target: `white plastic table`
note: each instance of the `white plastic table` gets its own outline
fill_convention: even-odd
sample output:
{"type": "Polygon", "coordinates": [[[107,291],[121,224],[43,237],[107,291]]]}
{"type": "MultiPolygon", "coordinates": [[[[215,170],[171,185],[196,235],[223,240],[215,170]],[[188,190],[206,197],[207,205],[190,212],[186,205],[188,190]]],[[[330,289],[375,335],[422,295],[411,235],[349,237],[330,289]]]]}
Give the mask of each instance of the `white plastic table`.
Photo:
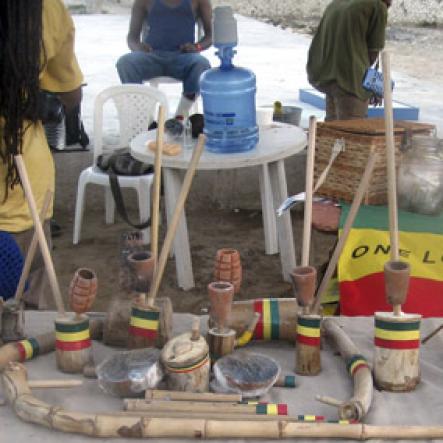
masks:
{"type": "MultiPolygon", "coordinates": [[[[246,167],[259,166],[259,179],[265,240],[265,254],[272,254],[280,253],[284,280],[289,281],[289,272],[296,264],[290,212],[288,211],[279,218],[276,214],[276,209],[287,197],[287,186],[284,159],[297,153],[305,148],[307,141],[304,131],[299,127],[278,123],[260,129],[260,139],[256,148],[247,152],[231,154],[215,154],[205,150],[201,157],[197,170],[213,170],[242,168],[246,167]]],[[[162,156],[167,221],[170,222],[182,184],[182,177],[181,170],[186,170],[191,159],[192,149],[183,149],[179,156],[162,156]]],[[[176,259],[177,278],[179,287],[187,290],[195,287],[185,212],[183,211],[174,241],[174,251],[176,259]]],[[[131,141],[131,154],[137,159],[146,163],[154,163],[154,153],[147,148],[147,142],[154,139],[156,134],[155,130],[140,134],[131,141]]]]}

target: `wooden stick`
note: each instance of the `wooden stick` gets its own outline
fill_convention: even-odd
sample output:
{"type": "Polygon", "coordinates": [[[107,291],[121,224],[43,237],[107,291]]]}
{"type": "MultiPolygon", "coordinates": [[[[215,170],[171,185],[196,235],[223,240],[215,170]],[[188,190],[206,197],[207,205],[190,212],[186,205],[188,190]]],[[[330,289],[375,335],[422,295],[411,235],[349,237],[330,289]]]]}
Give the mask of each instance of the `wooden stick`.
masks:
{"type": "Polygon", "coordinates": [[[14,156],[21,181],[29,207],[35,227],[41,251],[45,265],[54,300],[57,307],[58,314],[62,317],[66,315],[63,301],[50,252],[39,216],[36,204],[29,179],[23,159],[21,155],[14,156]]]}
{"type": "Polygon", "coordinates": [[[168,257],[182,213],[191,185],[201,155],[205,146],[205,136],[201,134],[199,137],[197,145],[193,152],[192,158],[188,167],[172,218],[165,238],[154,277],[154,279],[148,298],[148,306],[154,306],[155,299],[158,293],[168,257]]]}
{"type": "Polygon", "coordinates": [[[242,420],[232,420],[197,418],[174,418],[168,417],[150,418],[143,414],[77,412],[65,410],[59,406],[49,404],[35,398],[29,388],[24,365],[12,364],[0,376],[4,386],[4,394],[17,416],[23,420],[51,429],[94,437],[127,439],[132,438],[157,439],[161,438],[218,439],[250,438],[271,439],[298,439],[305,441],[309,438],[344,438],[354,440],[381,439],[401,440],[405,439],[422,441],[443,438],[443,425],[408,426],[403,425],[391,426],[378,426],[359,423],[346,425],[331,423],[298,423],[295,418],[277,416],[259,419],[255,415],[242,420]]]}
{"type": "MultiPolygon", "coordinates": [[[[362,363],[358,370],[354,371],[351,376],[353,380],[353,395],[349,400],[341,402],[339,405],[335,404],[333,406],[338,406],[340,419],[351,420],[362,420],[368,412],[372,404],[373,394],[373,381],[371,371],[361,358],[361,354],[355,345],[352,341],[338,324],[336,320],[331,318],[324,318],[322,325],[323,331],[328,339],[332,341],[335,347],[347,364],[351,360],[356,357],[359,357],[357,364],[362,363]]],[[[331,401],[330,405],[336,400],[329,397],[322,397],[322,401],[326,403],[325,399],[331,401]]]]}
{"type": "Polygon", "coordinates": [[[421,340],[421,343],[424,344],[437,334],[439,332],[443,329],[443,324],[442,324],[429,334],[421,340]]]}
{"type": "Polygon", "coordinates": [[[329,262],[328,266],[318,289],[316,299],[311,312],[319,313],[320,311],[322,295],[328,286],[331,278],[337,265],[337,263],[347,239],[367,188],[374,168],[377,156],[376,152],[371,152],[368,159],[365,170],[358,187],[348,214],[346,221],[339,239],[336,246],[332,257],[329,262]]]}
{"type": "Polygon", "coordinates": [[[317,123],[315,116],[311,116],[309,120],[309,135],[307,155],[305,189],[306,197],[304,209],[304,223],[303,232],[302,255],[301,266],[308,266],[309,264],[311,233],[312,213],[313,193],[314,162],[315,158],[316,128],[317,123]]]}
{"type": "Polygon", "coordinates": [[[83,381],[74,379],[66,380],[60,379],[62,380],[30,380],[27,385],[32,389],[38,389],[59,388],[63,388],[61,389],[78,387],[83,385],[83,381]]]}
{"type": "MultiPolygon", "coordinates": [[[[19,304],[23,295],[27,278],[28,278],[32,263],[37,249],[38,243],[38,238],[37,231],[35,231],[29,247],[27,253],[18,285],[14,297],[16,304],[19,304]]],[[[49,189],[45,195],[43,204],[40,215],[40,219],[43,224],[44,221],[50,205],[53,194],[49,189]]]]}
{"type": "Polygon", "coordinates": [[[185,413],[189,412],[229,414],[257,415],[257,404],[250,404],[219,402],[203,402],[189,401],[185,402],[181,401],[149,401],[137,399],[124,399],[124,409],[128,411],[139,411],[158,412],[162,411],[175,412],[181,412],[185,413]]]}
{"type": "MultiPolygon", "coordinates": [[[[390,252],[392,261],[399,261],[399,255],[398,223],[397,202],[396,177],[395,143],[394,134],[394,126],[391,83],[390,56],[388,51],[384,50],[381,55],[382,59],[382,66],[384,81],[384,107],[385,129],[386,144],[387,166],[388,190],[389,221],[390,233],[390,252]]],[[[401,313],[401,305],[393,305],[393,309],[394,315],[399,316],[401,313]]]]}
{"type": "Polygon", "coordinates": [[[158,248],[159,226],[160,200],[161,178],[162,153],[163,149],[164,131],[166,115],[165,114],[165,108],[160,105],[158,115],[158,123],[156,145],[154,168],[154,190],[153,199],[151,231],[151,253],[157,264],[158,256],[158,248]]]}
{"type": "Polygon", "coordinates": [[[145,400],[153,400],[176,401],[189,401],[212,402],[218,402],[237,403],[242,401],[242,394],[232,394],[206,393],[196,393],[180,391],[154,390],[146,390],[145,395],[145,400]]]}

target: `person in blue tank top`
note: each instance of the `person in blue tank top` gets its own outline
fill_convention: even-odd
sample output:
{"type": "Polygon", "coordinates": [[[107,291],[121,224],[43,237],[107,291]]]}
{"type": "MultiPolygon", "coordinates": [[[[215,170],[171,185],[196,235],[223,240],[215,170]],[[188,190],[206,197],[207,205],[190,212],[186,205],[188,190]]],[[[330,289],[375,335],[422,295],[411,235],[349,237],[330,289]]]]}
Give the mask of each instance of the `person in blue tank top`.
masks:
{"type": "Polygon", "coordinates": [[[199,53],[212,45],[212,9],[210,0],[135,0],[133,4],[127,41],[131,52],[119,58],[116,66],[122,83],[139,83],[156,77],[165,76],[173,77],[183,82],[183,93],[176,112],[176,116],[187,116],[188,112],[199,93],[199,83],[200,75],[210,67],[209,61],[199,53]],[[200,41],[195,41],[196,20],[201,22],[204,34],[200,41]]]}

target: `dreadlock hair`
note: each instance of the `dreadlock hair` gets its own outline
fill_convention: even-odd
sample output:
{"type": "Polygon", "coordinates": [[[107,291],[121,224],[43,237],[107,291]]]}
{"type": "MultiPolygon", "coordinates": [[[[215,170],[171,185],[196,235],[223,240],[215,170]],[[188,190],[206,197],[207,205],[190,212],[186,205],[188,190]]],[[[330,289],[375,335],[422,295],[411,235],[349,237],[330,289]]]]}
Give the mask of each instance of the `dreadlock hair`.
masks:
{"type": "Polygon", "coordinates": [[[35,124],[38,120],[39,75],[41,70],[43,49],[42,24],[42,0],[0,0],[0,147],[0,159],[7,168],[7,172],[5,180],[5,201],[8,196],[8,191],[20,182],[18,172],[14,162],[14,156],[22,153],[23,136],[27,128],[25,125],[35,124]]]}

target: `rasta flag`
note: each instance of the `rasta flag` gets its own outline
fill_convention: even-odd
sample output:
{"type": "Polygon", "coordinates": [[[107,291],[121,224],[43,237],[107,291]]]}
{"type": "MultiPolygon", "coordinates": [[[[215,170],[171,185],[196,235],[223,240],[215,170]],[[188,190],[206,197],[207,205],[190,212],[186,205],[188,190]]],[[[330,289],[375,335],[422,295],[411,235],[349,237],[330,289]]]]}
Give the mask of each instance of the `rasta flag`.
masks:
{"type": "MultiPolygon", "coordinates": [[[[342,315],[372,315],[377,311],[391,311],[392,307],[385,301],[385,293],[383,267],[390,258],[390,244],[388,210],[387,206],[361,206],[338,263],[338,277],[340,289],[340,306],[342,315]]],[[[425,317],[443,316],[443,216],[427,216],[399,210],[398,218],[399,224],[399,259],[410,263],[411,273],[407,302],[401,307],[404,312],[421,314],[425,317]]],[[[340,228],[344,225],[350,206],[344,203],[340,221],[340,228]]]]}

